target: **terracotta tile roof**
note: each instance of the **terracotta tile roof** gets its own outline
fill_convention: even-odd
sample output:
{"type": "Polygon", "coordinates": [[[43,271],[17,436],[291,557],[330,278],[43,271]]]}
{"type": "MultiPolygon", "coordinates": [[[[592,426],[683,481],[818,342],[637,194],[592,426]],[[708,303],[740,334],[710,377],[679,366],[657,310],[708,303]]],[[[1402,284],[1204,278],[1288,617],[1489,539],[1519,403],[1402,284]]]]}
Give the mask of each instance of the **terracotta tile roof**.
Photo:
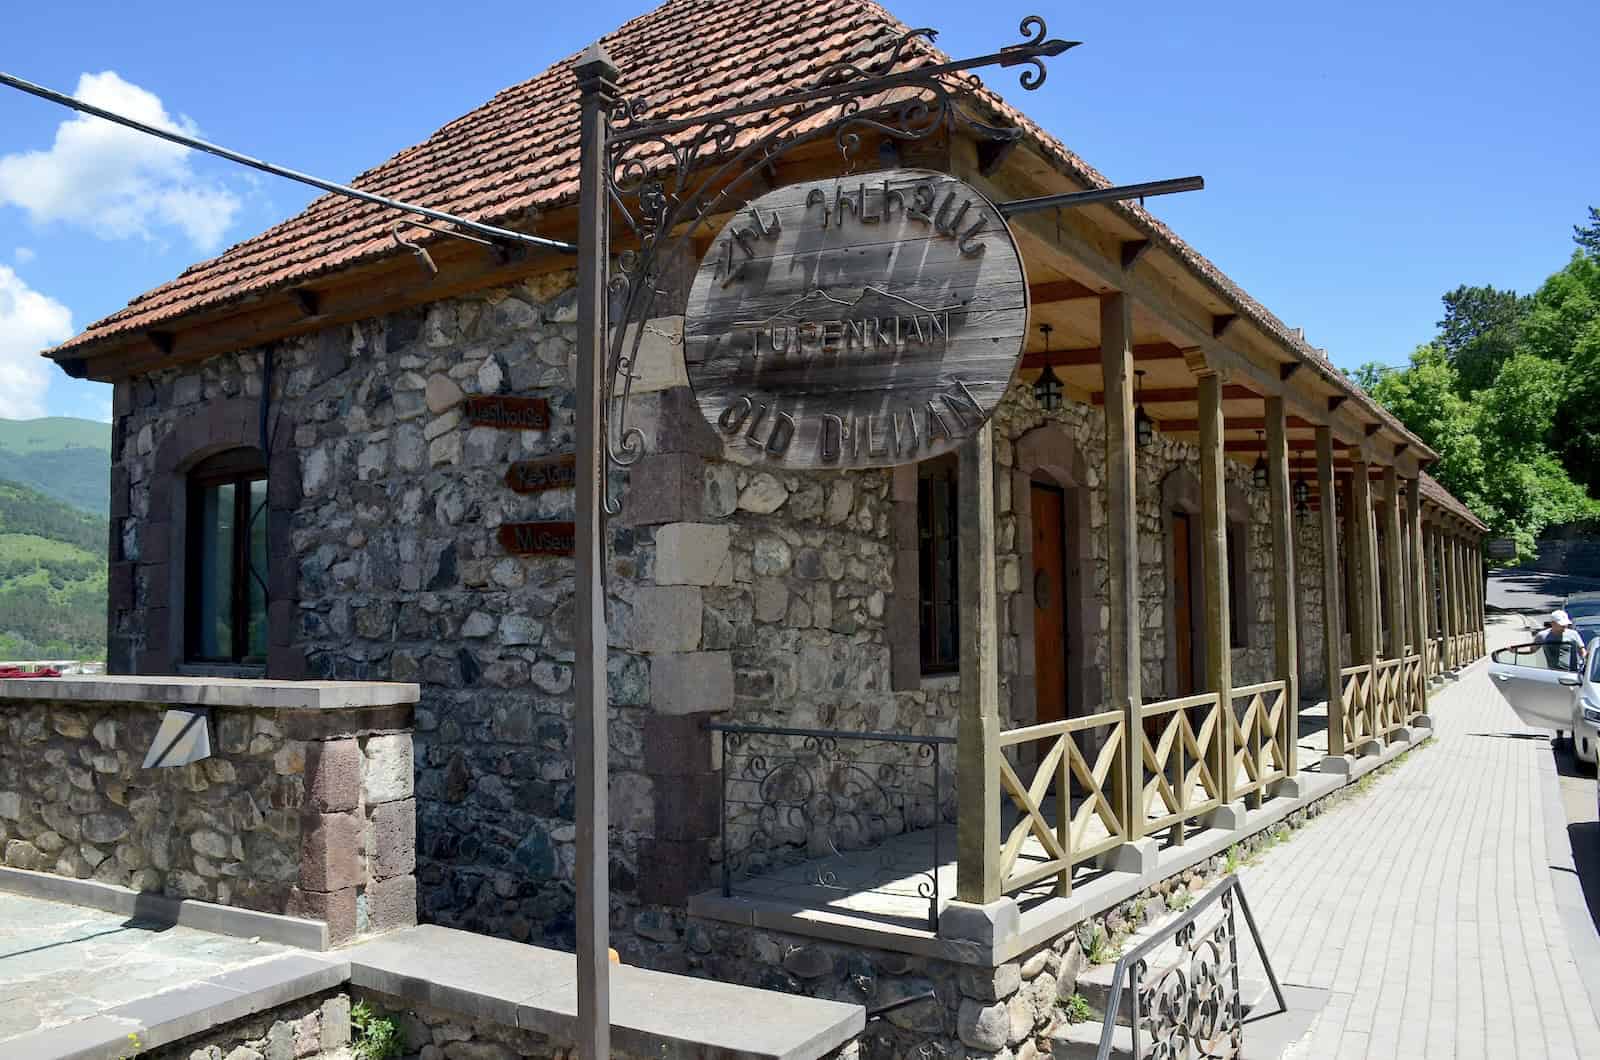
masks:
{"type": "Polygon", "coordinates": [[[1482,533],[1489,533],[1489,528],[1466,505],[1456,498],[1441,484],[1430,475],[1424,472],[1419,479],[1421,491],[1424,498],[1430,500],[1440,507],[1464,520],[1482,533]]]}
{"type": "MultiPolygon", "coordinates": [[[[846,59],[862,65],[884,59],[907,26],[871,0],[671,0],[604,37],[627,95],[649,100],[652,121],[776,95],[816,76],[827,66],[846,59]]],[[[353,179],[355,186],[477,220],[514,226],[531,211],[548,211],[576,200],[577,96],[572,70],[575,54],[438,130],[430,138],[353,179]]],[[[178,278],[140,296],[52,352],[63,355],[124,334],[166,326],[188,314],[220,308],[397,253],[390,234],[395,211],[328,194],[315,200],[300,214],[185,270],[178,278]]],[[[1242,313],[1324,375],[1350,391],[1361,405],[1424,452],[1425,446],[1303,339],[1140,205],[1127,203],[1112,207],[1168,248],[1242,313]]],[[[992,91],[980,86],[968,100],[1003,124],[1019,125],[1036,148],[1068,177],[1085,186],[1104,186],[1111,181],[992,91]]],[[[945,59],[940,51],[918,41],[915,51],[931,62],[945,59]]]]}

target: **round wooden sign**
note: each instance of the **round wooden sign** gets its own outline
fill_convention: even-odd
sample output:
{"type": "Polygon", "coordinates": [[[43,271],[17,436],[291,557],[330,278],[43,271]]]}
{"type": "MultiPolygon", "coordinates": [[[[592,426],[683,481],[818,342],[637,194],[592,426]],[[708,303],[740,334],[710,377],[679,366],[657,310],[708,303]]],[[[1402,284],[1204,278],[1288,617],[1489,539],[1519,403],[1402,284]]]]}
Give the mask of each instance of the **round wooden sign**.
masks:
{"type": "Polygon", "coordinates": [[[1019,252],[1004,219],[986,198],[955,177],[931,171],[902,169],[791,185],[766,194],[730,220],[712,244],[691,288],[684,328],[685,367],[700,408],[734,462],[805,468],[865,468],[916,462],[951,450],[985,422],[1009,385],[1024,345],[1028,307],[1027,285],[1019,252]]]}

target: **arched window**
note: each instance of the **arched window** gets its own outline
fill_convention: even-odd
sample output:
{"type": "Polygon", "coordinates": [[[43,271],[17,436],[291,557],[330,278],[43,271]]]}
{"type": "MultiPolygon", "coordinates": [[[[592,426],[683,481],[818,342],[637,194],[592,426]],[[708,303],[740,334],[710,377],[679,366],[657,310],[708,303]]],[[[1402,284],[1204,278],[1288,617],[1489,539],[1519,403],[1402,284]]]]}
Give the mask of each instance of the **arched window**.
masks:
{"type": "Polygon", "coordinates": [[[191,469],[187,477],[187,523],[185,539],[185,656],[188,661],[207,663],[264,663],[267,655],[267,474],[264,456],[257,448],[238,448],[212,455],[191,469]]]}

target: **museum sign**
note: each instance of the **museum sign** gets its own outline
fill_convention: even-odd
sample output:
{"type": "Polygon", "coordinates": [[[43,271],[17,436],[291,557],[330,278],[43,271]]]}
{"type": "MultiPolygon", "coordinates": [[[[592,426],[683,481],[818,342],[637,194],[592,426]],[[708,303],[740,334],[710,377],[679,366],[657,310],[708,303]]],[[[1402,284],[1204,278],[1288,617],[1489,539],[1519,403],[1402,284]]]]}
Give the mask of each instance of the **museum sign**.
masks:
{"type": "Polygon", "coordinates": [[[691,289],[684,329],[685,365],[698,405],[720,439],[727,460],[810,469],[884,467],[922,460],[951,450],[985,422],[1006,391],[1023,350],[1028,312],[1027,284],[1017,247],[1002,216],[984,196],[956,178],[931,171],[903,169],[789,185],[762,196],[728,222],[712,244],[691,289]]]}

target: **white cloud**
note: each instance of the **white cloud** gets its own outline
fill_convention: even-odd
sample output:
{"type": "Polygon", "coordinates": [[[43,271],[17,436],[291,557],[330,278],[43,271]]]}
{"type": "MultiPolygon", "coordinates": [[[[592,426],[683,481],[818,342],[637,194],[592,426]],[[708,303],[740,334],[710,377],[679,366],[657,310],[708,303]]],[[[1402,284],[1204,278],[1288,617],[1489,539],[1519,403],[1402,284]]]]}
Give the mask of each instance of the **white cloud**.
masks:
{"type": "Polygon", "coordinates": [[[74,333],[70,312],[66,306],[31,288],[8,266],[0,265],[0,417],[22,419],[45,415],[45,393],[50,381],[50,364],[38,354],[41,350],[65,340],[74,333]]]}
{"type": "MultiPolygon", "coordinates": [[[[37,222],[63,221],[85,227],[102,238],[152,237],[159,228],[177,228],[201,250],[216,250],[241,204],[226,186],[200,178],[189,163],[192,150],[88,115],[76,114],[58,126],[53,145],[48,151],[30,151],[0,156],[0,203],[20,206],[37,222]]],[[[75,96],[99,107],[169,130],[195,134],[195,126],[187,118],[170,116],[157,96],[109,72],[81,75],[75,96]]]]}
{"type": "Polygon", "coordinates": [[[36,254],[31,248],[23,246],[19,246],[15,248],[14,257],[18,264],[27,264],[32,262],[36,258],[36,254]]]}

